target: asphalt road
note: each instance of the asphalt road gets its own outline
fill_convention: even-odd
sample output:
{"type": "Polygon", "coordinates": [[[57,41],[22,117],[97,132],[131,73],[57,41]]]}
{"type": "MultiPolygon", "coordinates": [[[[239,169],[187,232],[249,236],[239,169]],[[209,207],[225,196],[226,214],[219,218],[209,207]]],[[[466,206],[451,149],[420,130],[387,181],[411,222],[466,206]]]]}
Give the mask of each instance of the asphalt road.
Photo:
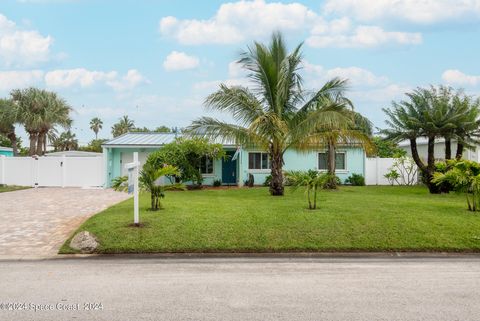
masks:
{"type": "Polygon", "coordinates": [[[0,261],[0,309],[0,320],[218,320],[454,320],[480,320],[480,258],[406,258],[280,259],[253,258],[235,259],[172,259],[104,258],[75,260],[13,261],[0,261]]]}

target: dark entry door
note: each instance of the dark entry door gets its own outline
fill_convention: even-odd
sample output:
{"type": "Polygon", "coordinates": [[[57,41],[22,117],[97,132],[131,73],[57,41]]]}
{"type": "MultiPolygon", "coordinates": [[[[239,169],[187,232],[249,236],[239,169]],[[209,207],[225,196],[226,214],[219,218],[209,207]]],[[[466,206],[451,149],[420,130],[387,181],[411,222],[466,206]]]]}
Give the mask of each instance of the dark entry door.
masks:
{"type": "Polygon", "coordinates": [[[235,185],[237,182],[237,160],[232,160],[233,155],[234,157],[235,152],[233,151],[228,151],[226,152],[227,156],[226,158],[222,160],[222,183],[226,185],[235,185]]]}

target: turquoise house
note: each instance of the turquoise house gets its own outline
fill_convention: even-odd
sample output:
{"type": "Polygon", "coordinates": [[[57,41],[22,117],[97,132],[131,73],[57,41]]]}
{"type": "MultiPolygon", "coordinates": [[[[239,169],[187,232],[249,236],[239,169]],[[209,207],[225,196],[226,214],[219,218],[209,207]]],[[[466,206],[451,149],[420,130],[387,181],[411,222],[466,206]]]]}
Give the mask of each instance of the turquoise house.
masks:
{"type": "Polygon", "coordinates": [[[14,156],[13,153],[13,149],[8,147],[1,147],[0,145],[0,156],[12,157],[14,156]]]}
{"type": "MultiPolygon", "coordinates": [[[[221,180],[223,185],[235,185],[242,186],[252,173],[255,185],[262,185],[270,172],[270,167],[268,154],[261,150],[223,143],[223,147],[228,157],[224,159],[213,160],[205,159],[201,167],[205,185],[212,185],[215,180],[221,180]]],[[[139,152],[139,161],[143,166],[149,154],[165,145],[174,141],[177,135],[168,133],[128,133],[111,140],[102,145],[105,163],[107,187],[111,186],[111,182],[115,177],[127,175],[125,164],[133,161],[133,152],[139,152]]],[[[337,149],[336,162],[336,174],[343,182],[353,173],[365,175],[365,160],[366,156],[364,151],[361,147],[341,146],[337,149]]],[[[327,166],[325,150],[320,149],[302,153],[292,150],[287,150],[284,156],[284,170],[307,170],[311,169],[325,171],[327,166]]]]}

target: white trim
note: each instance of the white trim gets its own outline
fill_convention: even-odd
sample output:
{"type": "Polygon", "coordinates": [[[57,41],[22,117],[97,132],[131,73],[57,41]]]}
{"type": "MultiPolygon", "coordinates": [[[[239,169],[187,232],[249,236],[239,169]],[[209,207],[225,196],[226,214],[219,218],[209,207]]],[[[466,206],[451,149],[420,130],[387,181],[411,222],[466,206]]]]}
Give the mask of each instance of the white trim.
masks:
{"type": "MultiPolygon", "coordinates": [[[[247,170],[250,174],[251,171],[259,171],[261,172],[266,171],[270,172],[271,170],[271,162],[269,153],[265,151],[253,150],[251,150],[247,152],[247,170]],[[257,168],[259,169],[253,168],[249,168],[249,156],[252,152],[253,153],[267,154],[267,163],[269,166],[269,168],[264,169],[262,168],[257,168]]],[[[262,156],[261,154],[260,159],[261,160],[262,160],[262,156]]],[[[261,162],[260,167],[262,167],[262,161],[261,162]]]]}

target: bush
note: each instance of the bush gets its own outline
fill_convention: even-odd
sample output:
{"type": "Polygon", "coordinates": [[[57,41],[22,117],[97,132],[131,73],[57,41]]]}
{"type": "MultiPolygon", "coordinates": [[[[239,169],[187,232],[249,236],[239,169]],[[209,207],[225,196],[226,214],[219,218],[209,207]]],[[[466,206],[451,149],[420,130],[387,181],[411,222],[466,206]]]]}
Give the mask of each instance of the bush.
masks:
{"type": "Polygon", "coordinates": [[[254,185],[254,178],[253,174],[249,174],[249,176],[247,180],[245,180],[244,185],[249,187],[253,187],[254,185]]]}
{"type": "Polygon", "coordinates": [[[351,184],[353,186],[365,186],[365,178],[360,174],[356,174],[354,173],[346,179],[345,183],[351,184]]]}
{"type": "Polygon", "coordinates": [[[112,181],[112,188],[116,191],[127,191],[128,187],[128,177],[126,176],[121,176],[114,178],[112,181]]]}
{"type": "Polygon", "coordinates": [[[213,186],[216,187],[220,187],[222,185],[222,181],[218,179],[215,179],[213,182],[213,186]]]}
{"type": "Polygon", "coordinates": [[[270,184],[272,177],[273,176],[270,175],[266,176],[265,180],[263,184],[263,185],[267,187],[271,185],[270,184]]]}

